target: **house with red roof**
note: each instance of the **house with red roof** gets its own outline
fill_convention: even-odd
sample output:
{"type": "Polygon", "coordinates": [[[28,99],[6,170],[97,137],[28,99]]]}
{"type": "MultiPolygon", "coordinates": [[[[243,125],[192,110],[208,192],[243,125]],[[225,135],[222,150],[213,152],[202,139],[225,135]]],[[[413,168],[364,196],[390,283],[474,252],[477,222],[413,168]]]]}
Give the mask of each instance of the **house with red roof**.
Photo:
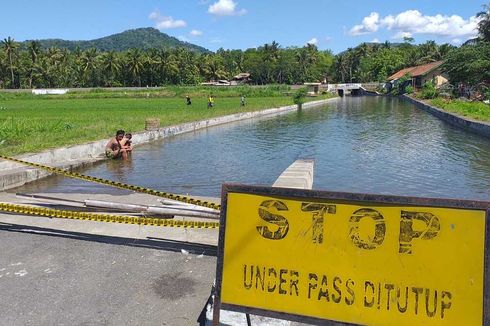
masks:
{"type": "Polygon", "coordinates": [[[412,86],[416,89],[421,88],[425,83],[429,81],[433,81],[436,87],[448,82],[448,76],[442,71],[441,66],[443,63],[443,61],[437,61],[426,64],[407,68],[406,68],[399,71],[387,78],[390,82],[394,82],[407,74],[411,77],[412,81],[412,86]]]}

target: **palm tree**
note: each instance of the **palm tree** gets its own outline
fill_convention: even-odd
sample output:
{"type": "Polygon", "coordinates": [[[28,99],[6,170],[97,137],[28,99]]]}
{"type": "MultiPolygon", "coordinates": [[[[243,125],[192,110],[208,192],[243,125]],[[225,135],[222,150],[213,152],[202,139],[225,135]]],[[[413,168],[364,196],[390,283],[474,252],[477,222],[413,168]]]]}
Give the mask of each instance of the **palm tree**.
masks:
{"type": "Polygon", "coordinates": [[[141,51],[138,49],[133,48],[127,51],[126,56],[127,66],[131,74],[133,79],[133,83],[135,82],[134,81],[138,80],[138,84],[140,88],[141,86],[141,71],[143,68],[143,63],[141,51]]]}
{"type": "Polygon", "coordinates": [[[207,55],[204,58],[204,64],[203,69],[208,79],[217,81],[218,80],[226,78],[226,71],[225,73],[223,62],[221,56],[207,55]]]}
{"type": "Polygon", "coordinates": [[[165,83],[169,83],[177,79],[176,76],[179,73],[177,61],[174,55],[169,51],[162,49],[158,51],[157,60],[156,58],[159,73],[160,73],[162,81],[165,83]]]}
{"type": "Polygon", "coordinates": [[[478,13],[477,16],[480,20],[478,24],[479,37],[488,42],[490,42],[490,3],[488,4],[483,5],[484,11],[478,13]]]}
{"type": "Polygon", "coordinates": [[[83,81],[86,86],[95,86],[94,78],[94,74],[98,67],[97,58],[97,49],[93,48],[87,50],[82,53],[79,60],[81,65],[81,69],[83,73],[83,81]]]}
{"type": "Polygon", "coordinates": [[[278,61],[279,57],[279,53],[280,45],[275,41],[274,41],[270,44],[264,44],[263,49],[262,47],[263,60],[265,64],[264,66],[266,74],[266,81],[264,82],[269,83],[271,80],[271,72],[275,67],[277,61],[278,61]]]}
{"type": "Polygon", "coordinates": [[[336,65],[336,70],[340,75],[340,79],[342,83],[345,83],[347,72],[349,68],[349,64],[348,59],[346,53],[344,53],[336,56],[335,67],[336,65]]]}
{"type": "Polygon", "coordinates": [[[41,45],[39,41],[34,41],[36,40],[29,42],[27,46],[27,49],[31,58],[32,63],[35,64],[37,60],[37,58],[41,50],[41,45]]]}
{"type": "Polygon", "coordinates": [[[110,51],[104,53],[101,58],[101,62],[102,68],[105,73],[106,83],[107,86],[112,86],[114,81],[115,76],[119,73],[121,66],[119,59],[115,51],[110,51]]]}
{"type": "Polygon", "coordinates": [[[15,53],[16,48],[18,47],[18,43],[12,38],[9,36],[8,38],[3,40],[2,42],[4,49],[9,61],[10,70],[11,74],[11,87],[13,88],[15,87],[15,83],[13,65],[13,57],[15,53]]]}
{"type": "Polygon", "coordinates": [[[416,63],[419,64],[423,64],[437,61],[442,60],[445,55],[450,49],[447,44],[442,46],[437,45],[434,41],[427,41],[426,43],[422,44],[418,47],[419,53],[419,58],[416,63]]]}
{"type": "Polygon", "coordinates": [[[36,41],[30,41],[27,46],[27,50],[31,59],[29,73],[29,88],[32,88],[32,84],[34,71],[38,58],[39,54],[41,50],[40,42],[36,41]]]}

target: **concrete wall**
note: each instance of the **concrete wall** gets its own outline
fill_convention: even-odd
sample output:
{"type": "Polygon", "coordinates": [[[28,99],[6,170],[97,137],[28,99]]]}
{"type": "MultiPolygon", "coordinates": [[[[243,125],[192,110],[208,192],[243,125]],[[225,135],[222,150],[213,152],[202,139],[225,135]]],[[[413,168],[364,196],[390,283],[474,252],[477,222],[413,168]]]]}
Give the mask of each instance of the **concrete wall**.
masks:
{"type": "MultiPolygon", "coordinates": [[[[39,153],[22,155],[17,157],[22,160],[58,167],[66,168],[70,169],[105,159],[104,150],[106,143],[109,140],[105,139],[80,145],[54,149],[39,153]]],[[[293,111],[297,109],[296,105],[278,107],[259,111],[238,113],[220,117],[161,128],[157,130],[141,132],[133,134],[133,145],[141,144],[179,134],[218,125],[246,119],[285,114],[293,111]]],[[[49,173],[36,169],[23,166],[13,162],[0,160],[0,190],[16,187],[49,175],[49,173]]],[[[303,109],[307,109],[324,105],[329,102],[338,100],[336,98],[326,100],[322,100],[310,102],[303,104],[303,109]]]]}
{"type": "Polygon", "coordinates": [[[421,83],[422,87],[426,82],[429,82],[433,80],[435,81],[435,86],[439,86],[443,84],[448,82],[448,76],[443,73],[441,69],[438,68],[421,77],[421,83]]]}
{"type": "Polygon", "coordinates": [[[401,96],[407,100],[411,102],[421,109],[428,112],[437,117],[453,125],[474,133],[490,138],[490,123],[473,120],[469,118],[459,116],[445,111],[417,100],[413,98],[406,95],[401,96]]]}

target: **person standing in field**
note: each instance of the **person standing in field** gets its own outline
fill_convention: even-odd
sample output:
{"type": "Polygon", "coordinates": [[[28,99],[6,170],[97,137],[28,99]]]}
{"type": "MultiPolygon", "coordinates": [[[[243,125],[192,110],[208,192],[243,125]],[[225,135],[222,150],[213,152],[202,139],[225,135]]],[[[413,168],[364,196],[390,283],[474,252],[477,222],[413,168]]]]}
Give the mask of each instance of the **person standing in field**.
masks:
{"type": "Polygon", "coordinates": [[[212,108],[214,105],[214,100],[212,95],[211,94],[208,98],[208,108],[212,108]]]}
{"type": "Polygon", "coordinates": [[[186,96],[186,105],[191,105],[192,104],[191,99],[187,94],[186,96]]]}
{"type": "Polygon", "coordinates": [[[240,98],[240,104],[241,106],[245,106],[245,97],[242,95],[240,98]]]}

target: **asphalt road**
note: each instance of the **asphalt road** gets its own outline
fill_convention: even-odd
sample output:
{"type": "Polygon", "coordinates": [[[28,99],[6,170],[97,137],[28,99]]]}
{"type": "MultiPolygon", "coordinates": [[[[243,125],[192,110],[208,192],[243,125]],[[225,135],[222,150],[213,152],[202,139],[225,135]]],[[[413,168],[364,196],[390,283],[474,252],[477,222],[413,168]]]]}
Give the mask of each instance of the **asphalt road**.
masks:
{"type": "Polygon", "coordinates": [[[214,278],[216,260],[214,247],[206,245],[193,245],[184,242],[153,239],[147,240],[105,236],[4,223],[0,223],[0,288],[2,293],[0,297],[0,325],[194,325],[209,295],[214,278]]]}

